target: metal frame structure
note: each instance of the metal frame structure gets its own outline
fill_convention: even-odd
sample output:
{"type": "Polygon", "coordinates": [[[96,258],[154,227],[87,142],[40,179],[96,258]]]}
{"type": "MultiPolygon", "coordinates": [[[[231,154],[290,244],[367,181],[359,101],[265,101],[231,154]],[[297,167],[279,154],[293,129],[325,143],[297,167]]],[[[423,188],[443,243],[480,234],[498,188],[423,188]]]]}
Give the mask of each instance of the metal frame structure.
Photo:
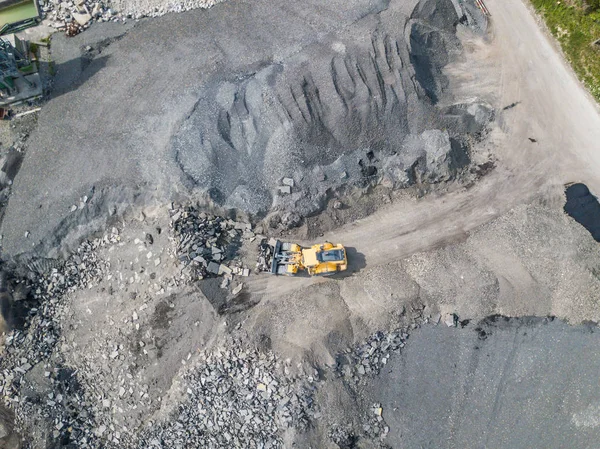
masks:
{"type": "Polygon", "coordinates": [[[10,81],[14,78],[19,78],[26,82],[29,86],[31,84],[23,75],[19,69],[20,68],[29,65],[30,62],[26,55],[24,55],[6,39],[0,37],[0,88],[7,90],[9,95],[14,94],[14,84],[10,81]]]}

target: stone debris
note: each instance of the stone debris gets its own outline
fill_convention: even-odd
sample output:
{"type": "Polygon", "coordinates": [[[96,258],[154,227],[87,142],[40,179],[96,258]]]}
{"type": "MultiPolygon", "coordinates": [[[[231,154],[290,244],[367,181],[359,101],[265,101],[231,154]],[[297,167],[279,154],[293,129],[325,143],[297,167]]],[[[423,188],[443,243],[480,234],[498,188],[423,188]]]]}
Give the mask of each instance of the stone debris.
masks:
{"type": "Polygon", "coordinates": [[[347,448],[358,447],[357,442],[363,440],[369,440],[368,447],[375,449],[390,449],[389,445],[385,444],[384,440],[389,432],[389,428],[385,422],[382,415],[375,413],[381,408],[380,404],[372,404],[371,413],[361,416],[362,426],[359,428],[355,428],[349,424],[345,425],[335,425],[330,428],[328,432],[328,438],[340,448],[347,448]]]}
{"type": "Polygon", "coordinates": [[[58,30],[65,31],[68,36],[73,36],[88,28],[94,22],[126,22],[131,19],[136,20],[146,17],[157,17],[172,12],[181,12],[199,8],[207,8],[216,4],[218,0],[204,0],[176,1],[160,7],[146,7],[142,4],[135,4],[135,10],[128,8],[123,11],[117,11],[110,0],[103,1],[91,0],[77,0],[73,1],[55,0],[38,0],[43,19],[48,19],[50,25],[58,30]]]}
{"type": "Polygon", "coordinates": [[[192,206],[174,208],[170,211],[172,228],[176,244],[176,253],[188,281],[200,280],[209,277],[226,276],[221,285],[226,289],[234,275],[243,275],[244,268],[235,258],[236,250],[243,240],[249,240],[255,237],[250,223],[244,223],[208,214],[192,206]]]}
{"type": "Polygon", "coordinates": [[[459,319],[459,318],[456,314],[452,313],[448,313],[445,317],[444,322],[448,327],[457,327],[459,319]]]}
{"type": "Polygon", "coordinates": [[[257,258],[256,270],[259,272],[266,271],[270,271],[271,263],[273,256],[274,241],[268,241],[265,237],[259,245],[259,254],[257,258]]]}
{"type": "MultiPolygon", "coordinates": [[[[367,422],[363,426],[364,435],[368,438],[374,439],[374,440],[378,439],[382,441],[384,440],[389,432],[389,427],[387,426],[383,417],[383,409],[379,403],[374,403],[371,408],[371,412],[368,416],[367,422]]],[[[388,447],[384,445],[379,447],[388,447]]]]}
{"type": "Polygon", "coordinates": [[[407,330],[397,329],[389,333],[377,332],[373,334],[364,342],[353,348],[350,348],[337,356],[334,371],[339,377],[343,377],[348,381],[357,384],[361,382],[363,376],[373,376],[379,374],[380,370],[385,366],[393,351],[397,351],[405,346],[405,343],[408,338],[407,330]]]}
{"type": "Polygon", "coordinates": [[[245,284],[241,283],[235,287],[232,291],[232,294],[235,295],[239,294],[242,290],[245,284]]]}
{"type": "Polygon", "coordinates": [[[223,348],[200,354],[196,363],[183,378],[182,389],[187,396],[167,422],[155,423],[147,428],[136,443],[126,447],[145,448],[178,448],[191,447],[214,448],[279,448],[284,447],[281,434],[290,427],[301,431],[307,427],[311,418],[319,414],[314,410],[313,397],[315,386],[299,377],[292,377],[286,374],[286,364],[279,361],[273,353],[251,349],[233,340],[223,348]]]}
{"type": "MultiPolygon", "coordinates": [[[[102,279],[119,278],[107,258],[113,248],[125,244],[117,228],[102,236],[82,243],[67,260],[37,259],[26,262],[28,276],[12,280],[14,291],[25,290],[22,301],[28,304],[24,328],[7,333],[4,353],[0,361],[0,397],[16,414],[15,429],[25,436],[33,429],[47,429],[49,442],[68,447],[121,449],[206,447],[211,448],[281,448],[286,430],[301,431],[322,415],[314,403],[314,394],[321,384],[319,372],[291,375],[290,362],[280,360],[271,352],[254,349],[231,337],[226,337],[219,348],[187,353],[176,360],[181,369],[176,384],[185,397],[163,415],[133,429],[116,418],[126,411],[159,409],[162,400],[142,378],[138,378],[131,369],[156,346],[144,326],[147,304],[136,303],[124,316],[122,328],[131,330],[131,341],[104,339],[95,354],[79,353],[77,365],[67,355],[81,350],[60,335],[70,306],[70,294],[96,287],[102,279]],[[43,388],[33,386],[35,382],[48,384],[43,388]]],[[[249,271],[233,255],[241,240],[260,238],[258,267],[268,268],[274,242],[253,233],[251,225],[203,213],[193,207],[171,209],[173,254],[187,271],[213,277],[220,276],[226,287],[231,286],[234,297],[242,292],[245,286],[236,276],[249,276],[249,271]]],[[[331,373],[353,388],[363,384],[385,366],[392,353],[405,346],[408,327],[387,333],[377,332],[361,343],[337,356],[331,373]]],[[[382,444],[389,430],[385,422],[386,411],[377,403],[360,417],[360,436],[382,444]]],[[[141,259],[151,265],[160,251],[159,245],[145,233],[133,242],[141,259]]],[[[416,322],[423,322],[423,307],[416,304],[407,317],[416,322]]],[[[350,433],[333,429],[330,438],[342,442],[350,433]]],[[[128,299],[135,301],[137,292],[129,291],[128,299]]],[[[175,307],[173,303],[165,302],[165,307],[175,307]]]]}
{"type": "MultiPolygon", "coordinates": [[[[90,429],[94,413],[90,403],[86,401],[78,381],[77,372],[65,366],[64,361],[55,348],[60,342],[61,322],[67,307],[65,299],[69,293],[93,287],[108,273],[109,264],[97,255],[97,249],[119,241],[118,231],[113,227],[113,232],[92,240],[83,242],[65,262],[49,259],[35,259],[25,263],[28,273],[27,277],[11,279],[12,291],[22,291],[28,307],[23,329],[11,331],[6,337],[3,355],[0,359],[0,388],[2,401],[16,413],[16,429],[23,429],[22,434],[27,434],[27,427],[35,427],[50,416],[54,422],[51,436],[53,440],[72,443],[79,448],[102,447],[90,429]],[[51,392],[42,398],[32,387],[32,379],[42,378],[51,392]]],[[[120,353],[115,348],[109,357],[116,359],[120,353]]]]}

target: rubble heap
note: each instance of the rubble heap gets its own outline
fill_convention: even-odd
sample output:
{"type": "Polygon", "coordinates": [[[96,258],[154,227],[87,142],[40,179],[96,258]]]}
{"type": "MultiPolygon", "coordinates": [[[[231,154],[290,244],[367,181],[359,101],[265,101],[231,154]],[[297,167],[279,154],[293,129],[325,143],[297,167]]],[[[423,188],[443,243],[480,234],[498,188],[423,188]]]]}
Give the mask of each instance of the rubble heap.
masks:
{"type": "Polygon", "coordinates": [[[274,242],[272,241],[267,242],[267,239],[262,239],[259,245],[259,254],[257,258],[257,262],[256,267],[257,271],[269,271],[270,269],[273,256],[274,242]]]}
{"type": "Polygon", "coordinates": [[[44,17],[50,19],[50,25],[60,31],[66,31],[68,36],[73,36],[86,29],[94,22],[125,22],[130,19],[138,20],[145,17],[158,17],[170,12],[181,12],[199,8],[208,8],[219,2],[215,0],[191,0],[170,2],[166,5],[162,4],[155,6],[150,4],[120,5],[121,2],[86,0],[38,0],[44,17]]]}
{"type": "Polygon", "coordinates": [[[199,280],[209,277],[223,276],[223,282],[221,286],[225,288],[229,285],[235,275],[247,277],[251,271],[235,259],[236,252],[241,244],[242,239],[253,241],[257,238],[250,223],[239,222],[206,213],[193,206],[188,206],[181,208],[172,208],[171,213],[171,223],[176,243],[176,250],[177,256],[189,280],[199,280]]]}
{"type": "Polygon", "coordinates": [[[358,384],[363,376],[373,376],[379,374],[380,370],[387,364],[392,352],[403,348],[408,337],[406,330],[398,329],[388,333],[378,332],[373,334],[365,341],[352,348],[347,349],[344,353],[339,354],[336,359],[336,365],[334,369],[338,376],[343,377],[347,380],[358,384]]]}
{"type": "Polygon", "coordinates": [[[383,417],[383,409],[380,403],[375,403],[367,410],[366,414],[361,417],[362,425],[359,429],[355,429],[350,425],[341,426],[339,425],[333,425],[328,432],[328,438],[341,448],[346,448],[355,447],[358,439],[366,439],[371,441],[371,447],[382,449],[389,449],[390,447],[384,441],[387,436],[389,429],[383,417]]]}
{"type": "Polygon", "coordinates": [[[67,261],[62,263],[52,259],[39,259],[29,262],[30,278],[13,280],[13,298],[26,313],[24,320],[25,327],[20,330],[14,330],[6,337],[3,355],[0,359],[0,389],[4,403],[15,411],[17,419],[17,429],[26,429],[36,423],[52,421],[51,439],[64,442],[78,441],[77,447],[90,447],[85,443],[93,440],[90,423],[92,412],[85,402],[74,371],[64,366],[63,361],[54,348],[59,341],[61,329],[61,318],[64,314],[66,293],[89,288],[105,275],[109,265],[97,256],[97,249],[119,239],[114,233],[97,239],[83,242],[67,261]]]}
{"type": "Polygon", "coordinates": [[[18,279],[13,281],[17,290],[21,292],[17,300],[28,300],[28,316],[25,322],[27,326],[24,331],[16,331],[7,337],[6,341],[7,353],[3,358],[3,362],[11,352],[11,348],[19,347],[19,351],[22,352],[21,344],[25,343],[32,349],[29,354],[37,354],[39,358],[32,361],[32,365],[51,354],[52,349],[58,338],[59,328],[58,320],[61,315],[64,295],[79,289],[85,289],[93,285],[106,274],[109,267],[106,261],[99,258],[97,254],[97,249],[111,242],[116,242],[119,237],[112,234],[107,234],[102,238],[83,242],[71,256],[63,263],[53,259],[39,259],[28,262],[27,266],[30,271],[30,279],[18,279]]]}
{"type": "Polygon", "coordinates": [[[102,2],[86,0],[65,1],[57,0],[39,0],[40,8],[45,17],[50,20],[50,25],[60,31],[65,31],[68,36],[73,36],[86,29],[94,22],[122,21],[124,19],[112,9],[102,2]]]}
{"type": "Polygon", "coordinates": [[[210,8],[222,0],[173,0],[166,2],[159,0],[112,0],[111,4],[113,8],[120,12],[121,16],[129,18],[138,19],[145,17],[158,17],[168,13],[177,13],[199,8],[204,9],[210,8]]]}
{"type": "Polygon", "coordinates": [[[254,349],[249,349],[239,342],[231,342],[221,349],[200,355],[196,364],[184,377],[184,387],[187,397],[168,422],[149,426],[135,447],[140,448],[178,448],[191,447],[214,448],[283,448],[280,432],[290,427],[301,430],[307,426],[310,418],[320,416],[313,409],[313,386],[309,379],[303,380],[290,376],[286,366],[279,361],[272,352],[265,353],[254,349]]]}

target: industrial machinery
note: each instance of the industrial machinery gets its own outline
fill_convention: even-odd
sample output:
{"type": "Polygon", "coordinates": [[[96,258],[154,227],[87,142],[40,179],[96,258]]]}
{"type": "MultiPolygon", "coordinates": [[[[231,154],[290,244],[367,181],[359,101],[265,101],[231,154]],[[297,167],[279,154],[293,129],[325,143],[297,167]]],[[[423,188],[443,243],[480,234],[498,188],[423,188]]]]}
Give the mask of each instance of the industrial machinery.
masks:
{"type": "Polygon", "coordinates": [[[291,276],[306,273],[311,276],[330,275],[347,270],[347,257],[345,248],[340,244],[335,245],[329,242],[313,245],[309,247],[303,247],[295,243],[283,242],[277,240],[273,246],[273,255],[271,263],[271,273],[276,274],[290,275],[291,276]]]}

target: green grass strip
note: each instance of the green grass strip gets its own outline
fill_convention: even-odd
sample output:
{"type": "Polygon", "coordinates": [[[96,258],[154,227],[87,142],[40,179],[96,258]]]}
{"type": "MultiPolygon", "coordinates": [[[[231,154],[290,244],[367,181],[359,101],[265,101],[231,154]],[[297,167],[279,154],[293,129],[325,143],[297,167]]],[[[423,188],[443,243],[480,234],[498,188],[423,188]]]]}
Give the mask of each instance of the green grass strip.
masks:
{"type": "Polygon", "coordinates": [[[577,74],[596,99],[600,102],[600,45],[593,44],[600,39],[600,8],[596,7],[597,0],[531,0],[532,4],[545,20],[551,32],[559,42],[567,58],[577,74]]]}

